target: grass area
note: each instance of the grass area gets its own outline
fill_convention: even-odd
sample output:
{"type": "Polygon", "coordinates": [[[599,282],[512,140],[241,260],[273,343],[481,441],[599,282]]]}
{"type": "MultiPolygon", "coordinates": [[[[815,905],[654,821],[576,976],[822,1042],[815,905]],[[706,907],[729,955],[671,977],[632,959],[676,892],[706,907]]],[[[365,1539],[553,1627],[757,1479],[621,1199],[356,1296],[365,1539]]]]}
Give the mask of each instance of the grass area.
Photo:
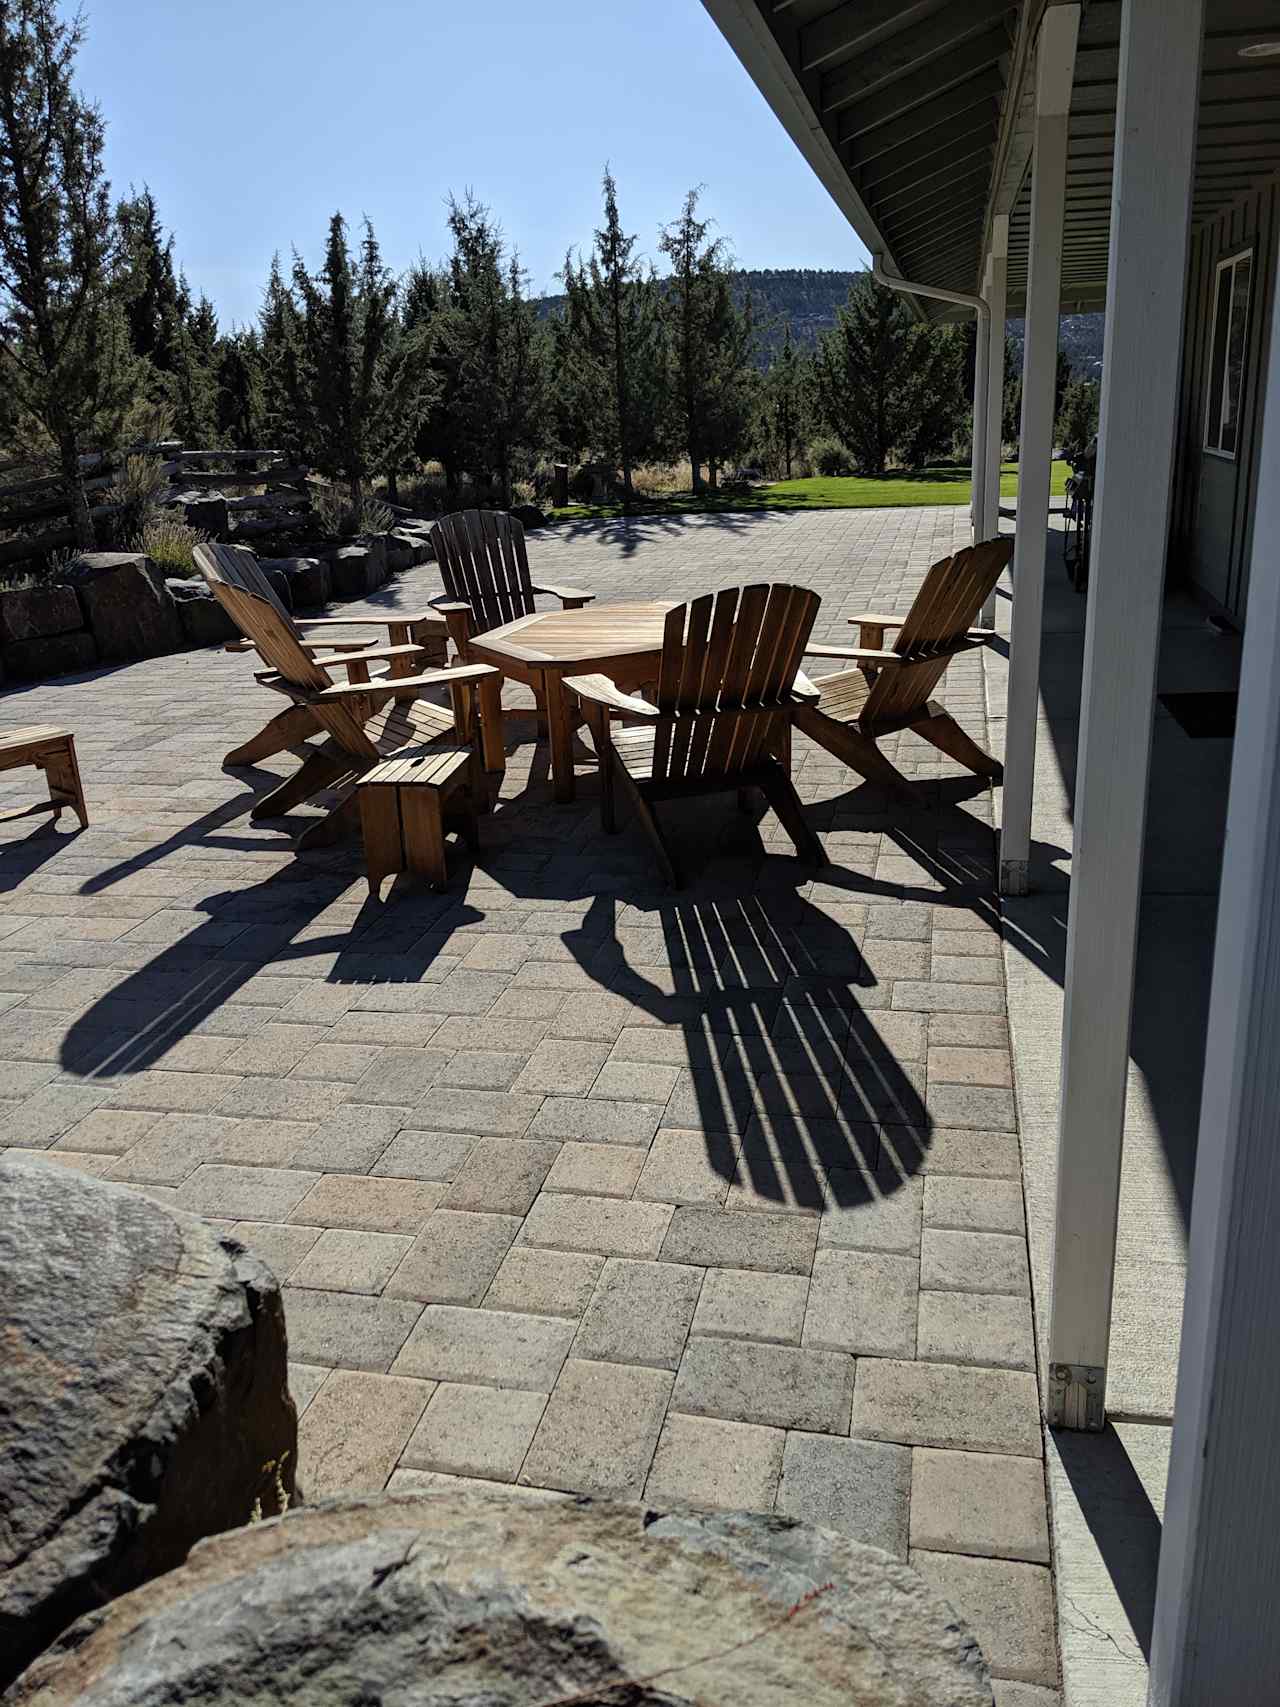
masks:
{"type": "MultiPolygon", "coordinates": [[[[695,513],[770,510],[804,510],[838,508],[926,506],[970,503],[971,482],[967,464],[929,467],[917,472],[897,472],[881,477],[820,477],[780,482],[743,492],[693,494],[685,492],[637,500],[636,513],[695,513]]],[[[615,518],[623,513],[619,504],[573,505],[549,512],[553,521],[615,518]]],[[[1018,464],[1002,464],[1001,495],[1008,498],[1017,495],[1018,464]]],[[[1051,495],[1062,498],[1069,467],[1061,460],[1052,464],[1051,495]]]]}

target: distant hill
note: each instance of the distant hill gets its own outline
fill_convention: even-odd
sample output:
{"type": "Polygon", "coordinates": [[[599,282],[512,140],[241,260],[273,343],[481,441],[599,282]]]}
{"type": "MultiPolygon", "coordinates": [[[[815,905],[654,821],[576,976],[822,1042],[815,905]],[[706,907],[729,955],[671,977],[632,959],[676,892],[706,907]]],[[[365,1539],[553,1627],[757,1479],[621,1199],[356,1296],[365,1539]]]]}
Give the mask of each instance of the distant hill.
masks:
{"type": "MultiPolygon", "coordinates": [[[[804,349],[812,348],[821,334],[835,324],[837,309],[843,305],[857,272],[820,269],[771,269],[739,270],[733,274],[734,290],[739,300],[750,294],[760,332],[761,366],[767,366],[773,351],[781,344],[785,323],[790,322],[793,340],[804,349]]],[[[1103,343],[1103,317],[1102,313],[1067,315],[1061,321],[1061,344],[1074,372],[1093,378],[1100,374],[1103,343]]],[[[535,303],[541,318],[556,313],[565,299],[558,295],[539,298],[535,303]]],[[[1023,320],[1010,320],[1008,331],[1021,353],[1023,337],[1023,320]]]]}
{"type": "MultiPolygon", "coordinates": [[[[858,275],[854,272],[820,269],[769,269],[739,270],[732,275],[735,295],[740,301],[749,294],[752,300],[761,341],[761,365],[766,365],[773,350],[781,344],[785,322],[790,321],[793,342],[805,349],[812,348],[820,334],[835,324],[836,309],[845,303],[852,280],[858,275]]],[[[535,305],[541,318],[556,313],[565,299],[560,295],[538,298],[535,305]]]]}
{"type": "MultiPolygon", "coordinates": [[[[1064,315],[1060,322],[1060,347],[1067,358],[1074,374],[1094,379],[1101,375],[1103,347],[1104,315],[1100,312],[1085,314],[1064,315]]],[[[1008,332],[1021,354],[1025,325],[1021,318],[1008,322],[1008,332]]]]}

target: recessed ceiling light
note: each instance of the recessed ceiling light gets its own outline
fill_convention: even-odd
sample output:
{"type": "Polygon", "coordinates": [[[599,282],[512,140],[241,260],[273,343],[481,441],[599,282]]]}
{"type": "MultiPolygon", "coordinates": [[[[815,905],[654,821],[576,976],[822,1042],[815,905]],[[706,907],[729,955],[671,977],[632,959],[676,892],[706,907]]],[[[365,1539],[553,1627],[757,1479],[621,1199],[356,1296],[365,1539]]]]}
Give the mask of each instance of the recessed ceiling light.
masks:
{"type": "Polygon", "coordinates": [[[1280,40],[1265,40],[1248,45],[1238,50],[1238,57],[1261,59],[1262,58],[1280,57],[1280,40]]]}

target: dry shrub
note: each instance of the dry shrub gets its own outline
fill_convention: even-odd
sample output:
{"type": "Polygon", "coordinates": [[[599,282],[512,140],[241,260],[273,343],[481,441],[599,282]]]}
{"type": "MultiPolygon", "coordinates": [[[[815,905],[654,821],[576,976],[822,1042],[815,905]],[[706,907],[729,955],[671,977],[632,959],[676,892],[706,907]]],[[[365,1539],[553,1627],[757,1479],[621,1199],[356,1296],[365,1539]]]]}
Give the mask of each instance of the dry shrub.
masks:
{"type": "Polygon", "coordinates": [[[162,513],[150,517],[134,539],[131,549],[146,553],[166,577],[189,578],[198,574],[193,558],[194,547],[208,540],[208,535],[182,521],[175,515],[162,513]]]}
{"type": "Polygon", "coordinates": [[[632,472],[633,491],[641,495],[654,497],[689,491],[692,487],[692,468],[687,458],[671,464],[645,464],[637,466],[632,472]]]}

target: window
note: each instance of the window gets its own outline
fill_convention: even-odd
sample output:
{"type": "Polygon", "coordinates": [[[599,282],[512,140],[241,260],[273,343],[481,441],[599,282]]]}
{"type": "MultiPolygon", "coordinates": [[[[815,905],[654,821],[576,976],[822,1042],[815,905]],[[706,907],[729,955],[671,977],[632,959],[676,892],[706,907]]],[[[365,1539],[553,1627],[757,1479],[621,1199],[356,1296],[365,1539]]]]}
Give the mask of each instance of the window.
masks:
{"type": "Polygon", "coordinates": [[[1232,459],[1236,456],[1248,319],[1252,254],[1251,250],[1219,262],[1216,272],[1204,448],[1232,459]]]}

